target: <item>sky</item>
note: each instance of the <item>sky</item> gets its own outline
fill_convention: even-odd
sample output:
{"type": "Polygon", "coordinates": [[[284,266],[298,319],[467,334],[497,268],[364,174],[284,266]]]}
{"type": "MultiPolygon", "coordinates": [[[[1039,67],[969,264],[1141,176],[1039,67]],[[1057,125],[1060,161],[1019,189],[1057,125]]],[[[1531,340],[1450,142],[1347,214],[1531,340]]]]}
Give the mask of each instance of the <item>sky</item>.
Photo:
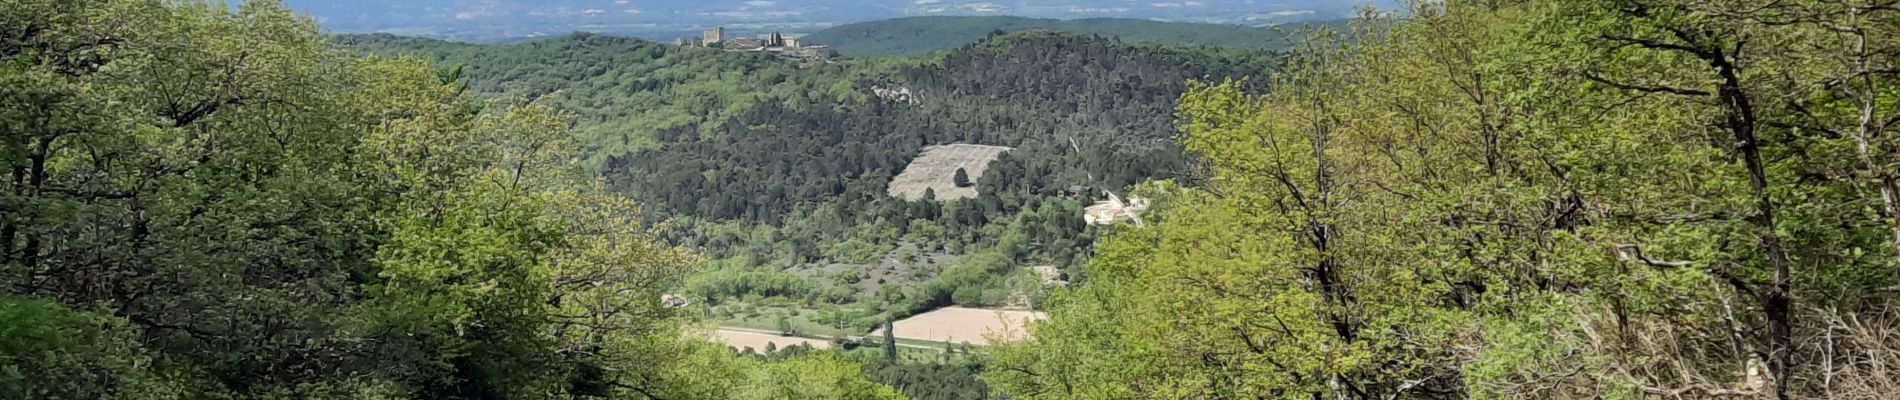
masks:
{"type": "Polygon", "coordinates": [[[914,16],[941,15],[1007,15],[1065,19],[1108,17],[1259,25],[1311,19],[1336,19],[1350,16],[1355,6],[1370,3],[1388,8],[1392,0],[823,0],[287,0],[293,8],[315,16],[325,28],[335,32],[380,32],[482,40],[555,35],[576,31],[662,36],[723,25],[736,30],[782,30],[790,32],[809,32],[844,23],[914,16]]]}

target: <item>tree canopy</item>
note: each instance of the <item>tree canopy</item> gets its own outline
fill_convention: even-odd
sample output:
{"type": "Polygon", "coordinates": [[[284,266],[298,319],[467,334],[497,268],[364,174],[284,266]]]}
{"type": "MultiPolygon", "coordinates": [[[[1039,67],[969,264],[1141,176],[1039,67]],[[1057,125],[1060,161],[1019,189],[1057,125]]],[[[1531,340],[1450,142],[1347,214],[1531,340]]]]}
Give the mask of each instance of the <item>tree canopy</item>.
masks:
{"type": "Polygon", "coordinates": [[[658,301],[695,266],[696,256],[657,239],[637,207],[582,168],[580,147],[569,131],[575,117],[531,100],[476,101],[458,70],[411,58],[358,58],[334,51],[313,20],[297,17],[280,1],[248,1],[233,7],[221,3],[126,0],[19,0],[0,2],[0,118],[0,135],[8,168],[0,195],[0,273],[7,287],[0,300],[0,398],[520,398],[594,396],[665,398],[654,393],[698,393],[693,398],[777,398],[787,392],[830,398],[901,398],[894,390],[866,380],[856,363],[830,354],[779,363],[750,361],[684,332],[684,318],[658,301]]]}
{"type": "Polygon", "coordinates": [[[1605,0],[1601,1],[1448,1],[1417,4],[1406,17],[1370,16],[1342,36],[1316,37],[1294,52],[1268,95],[1250,95],[1218,80],[1195,85],[1176,113],[1186,149],[1210,163],[1213,175],[1204,186],[1150,185],[1159,211],[1147,228],[1116,231],[1098,245],[1088,285],[1051,296],[1051,320],[1034,326],[1032,339],[998,349],[986,379],[1015,398],[1877,398],[1893,393],[1895,261],[1900,259],[1889,179],[1895,147],[1894,39],[1900,12],[1882,2],[1605,0]]]}

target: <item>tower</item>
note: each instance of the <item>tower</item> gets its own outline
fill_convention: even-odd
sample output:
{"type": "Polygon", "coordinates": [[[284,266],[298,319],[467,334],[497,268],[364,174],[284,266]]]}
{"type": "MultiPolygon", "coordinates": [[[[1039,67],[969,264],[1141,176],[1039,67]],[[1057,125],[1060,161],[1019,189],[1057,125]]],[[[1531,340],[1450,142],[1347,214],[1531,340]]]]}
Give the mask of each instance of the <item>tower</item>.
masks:
{"type": "Polygon", "coordinates": [[[703,37],[703,44],[709,46],[717,45],[723,41],[724,33],[723,27],[716,27],[704,32],[703,37]]]}

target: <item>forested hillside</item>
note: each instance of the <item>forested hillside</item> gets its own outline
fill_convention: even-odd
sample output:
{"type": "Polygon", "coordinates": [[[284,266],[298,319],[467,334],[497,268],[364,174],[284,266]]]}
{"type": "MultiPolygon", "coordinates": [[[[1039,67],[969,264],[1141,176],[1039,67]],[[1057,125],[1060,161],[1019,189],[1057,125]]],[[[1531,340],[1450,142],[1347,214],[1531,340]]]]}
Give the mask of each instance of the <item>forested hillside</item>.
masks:
{"type": "Polygon", "coordinates": [[[741,357],[682,326],[692,317],[661,305],[661,295],[697,266],[696,256],[655,238],[635,207],[583,170],[568,128],[573,118],[536,101],[505,100],[484,108],[468,94],[456,71],[411,58],[353,58],[334,52],[315,24],[274,1],[248,1],[237,7],[192,1],[32,1],[0,2],[0,126],[8,168],[0,205],[0,399],[44,399],[745,398],[902,399],[900,391],[868,380],[857,358],[824,351],[794,358],[741,357]]]}
{"type": "MultiPolygon", "coordinates": [[[[808,42],[830,46],[845,56],[861,57],[915,55],[956,48],[979,41],[994,34],[1033,30],[1042,30],[1114,38],[1130,42],[1259,50],[1281,50],[1294,42],[1287,35],[1299,33],[1302,22],[1281,27],[1258,27],[1222,24],[1154,21],[1146,19],[1098,18],[1065,20],[1003,16],[930,16],[902,18],[845,24],[815,32],[803,38],[808,42]]],[[[1339,26],[1339,22],[1319,22],[1318,25],[1339,26]]]]}
{"type": "MultiPolygon", "coordinates": [[[[932,58],[812,62],[587,34],[511,45],[471,45],[380,35],[344,36],[337,44],[353,54],[418,55],[459,68],[473,92],[489,98],[529,97],[580,115],[574,128],[589,166],[616,190],[647,206],[647,220],[665,222],[660,238],[712,257],[706,268],[683,281],[701,317],[723,325],[804,335],[861,334],[887,321],[947,305],[1033,307],[1047,288],[1027,267],[1040,264],[1068,270],[1086,260],[1094,235],[1082,222],[1080,209],[1106,189],[1117,191],[1147,179],[1195,179],[1195,168],[1173,138],[1172,110],[1192,79],[1246,79],[1274,68],[1277,57],[1271,53],[1129,44],[1098,37],[1035,31],[993,37],[932,58]],[[971,184],[981,195],[957,201],[905,200],[886,195],[886,185],[926,146],[955,143],[1011,147],[971,184]],[[1071,193],[1071,186],[1098,188],[1071,193]]],[[[923,372],[925,383],[970,380],[970,366],[902,363],[884,366],[876,377],[896,379],[923,372]]],[[[912,386],[890,381],[919,397],[983,395],[967,385],[912,386]]],[[[1247,84],[1245,91],[1263,91],[1264,84],[1247,84]]]]}
{"type": "Polygon", "coordinates": [[[1456,0],[1414,3],[1408,13],[1368,14],[1343,31],[1309,32],[1284,52],[1130,43],[1103,36],[1033,30],[989,36],[929,56],[809,61],[588,34],[506,45],[474,45],[383,35],[329,36],[277,0],[226,3],[146,0],[0,0],[0,284],[0,400],[23,399],[1774,399],[1892,399],[1900,384],[1900,12],[1890,0],[1456,0]],[[961,197],[895,198],[886,186],[928,145],[983,149],[984,168],[937,166],[961,197]],[[1098,227],[1083,224],[1083,209],[1106,191],[1144,199],[1141,218],[1098,227]],[[1003,319],[1025,314],[1021,335],[974,335],[961,328],[1003,319]],[[741,333],[765,345],[727,347],[741,333]],[[928,335],[899,336],[912,323],[928,335]]]}
{"type": "MultiPolygon", "coordinates": [[[[894,294],[903,306],[871,297],[878,285],[836,285],[823,281],[865,271],[830,271],[798,297],[830,303],[878,303],[853,320],[867,329],[894,308],[899,312],[948,303],[959,286],[978,285],[991,294],[965,296],[964,304],[994,305],[1005,300],[1002,276],[1030,263],[1072,265],[1091,241],[1078,220],[1083,200],[1065,196],[1064,189],[1078,185],[1117,190],[1148,178],[1190,178],[1186,155],[1169,139],[1174,133],[1168,114],[1189,79],[1240,78],[1271,69],[1275,58],[1269,53],[1129,45],[1100,38],[1048,32],[1027,32],[993,38],[933,59],[814,63],[584,34],[540,42],[500,46],[474,46],[386,36],[352,36],[340,41],[348,48],[367,53],[420,54],[460,65],[476,91],[498,96],[551,94],[549,101],[582,114],[576,128],[600,171],[617,189],[651,206],[657,217],[675,222],[666,237],[745,267],[785,268],[834,263],[863,264],[887,257],[895,248],[914,248],[912,255],[964,255],[989,248],[1004,250],[965,283],[953,284],[940,295],[894,294]],[[982,197],[957,202],[907,201],[885,196],[885,186],[926,144],[967,143],[1014,147],[975,183],[982,197]],[[878,89],[904,89],[906,98],[877,97],[878,89]]],[[[940,274],[932,268],[902,280],[920,284],[940,274]]]]}
{"type": "Polygon", "coordinates": [[[706,134],[757,105],[802,97],[863,100],[871,95],[855,90],[853,72],[843,66],[820,63],[797,63],[757,53],[736,53],[704,48],[683,48],[640,39],[579,33],[560,38],[507,45],[478,45],[380,34],[339,36],[335,44],[356,54],[406,55],[422,57],[449,66],[461,66],[472,90],[492,98],[520,97],[545,100],[552,106],[577,114],[576,135],[581,138],[590,167],[598,168],[604,160],[659,145],[662,132],[683,130],[706,134]]]}

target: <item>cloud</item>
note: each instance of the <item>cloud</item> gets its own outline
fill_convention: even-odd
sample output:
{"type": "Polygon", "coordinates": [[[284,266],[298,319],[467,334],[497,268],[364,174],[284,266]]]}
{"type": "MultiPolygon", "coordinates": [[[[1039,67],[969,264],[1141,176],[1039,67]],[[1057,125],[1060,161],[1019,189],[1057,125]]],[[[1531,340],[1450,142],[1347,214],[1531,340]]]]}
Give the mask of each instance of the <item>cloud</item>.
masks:
{"type": "Polygon", "coordinates": [[[460,20],[465,20],[502,15],[503,13],[497,10],[497,2],[492,0],[472,6],[455,14],[455,19],[460,20]]]}
{"type": "Polygon", "coordinates": [[[740,10],[738,11],[724,11],[705,13],[706,15],[723,18],[734,19],[754,19],[780,17],[793,17],[805,14],[801,11],[754,11],[740,10]]]}
{"type": "Polygon", "coordinates": [[[1315,10],[1283,10],[1260,14],[1252,14],[1245,17],[1244,20],[1249,21],[1273,21],[1291,17],[1313,15],[1317,13],[1315,10]]]}
{"type": "Polygon", "coordinates": [[[933,14],[951,12],[995,13],[1004,11],[1007,7],[989,2],[980,2],[960,4],[941,4],[941,0],[913,0],[914,6],[907,8],[905,12],[911,14],[933,14]]]}
{"type": "Polygon", "coordinates": [[[776,5],[776,2],[771,0],[752,0],[746,1],[743,3],[752,7],[772,7],[776,5]]]}
{"type": "Polygon", "coordinates": [[[1173,3],[1149,3],[1150,7],[1161,8],[1180,8],[1184,5],[1180,3],[1173,3]]]}

